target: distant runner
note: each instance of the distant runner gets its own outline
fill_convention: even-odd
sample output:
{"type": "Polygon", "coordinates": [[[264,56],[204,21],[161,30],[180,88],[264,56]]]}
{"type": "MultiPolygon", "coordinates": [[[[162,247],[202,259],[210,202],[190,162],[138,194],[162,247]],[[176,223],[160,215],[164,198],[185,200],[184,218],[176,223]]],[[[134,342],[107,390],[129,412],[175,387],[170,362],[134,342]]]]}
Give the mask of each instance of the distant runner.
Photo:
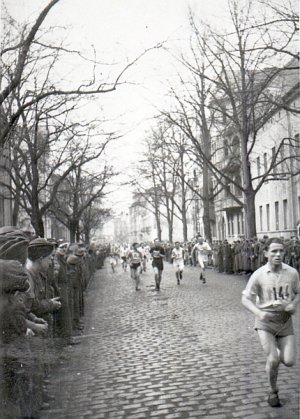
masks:
{"type": "Polygon", "coordinates": [[[211,250],[211,248],[208,243],[204,241],[204,240],[201,236],[198,238],[198,242],[194,245],[191,254],[193,258],[194,252],[197,252],[197,257],[200,269],[200,281],[201,279],[204,285],[206,282],[206,278],[205,274],[206,270],[206,267],[208,263],[208,255],[211,250]]]}
{"type": "Polygon", "coordinates": [[[173,261],[173,266],[175,267],[176,273],[177,284],[180,285],[180,280],[182,280],[182,275],[184,268],[184,249],[181,247],[179,242],[177,241],[173,250],[172,251],[171,257],[173,261]]]}
{"type": "Polygon", "coordinates": [[[164,249],[160,243],[159,239],[155,239],[153,247],[151,247],[150,252],[150,254],[152,258],[152,264],[154,272],[155,278],[155,288],[156,290],[160,290],[160,286],[162,277],[163,265],[163,259],[165,255],[164,249]]]}
{"type": "Polygon", "coordinates": [[[128,258],[130,265],[131,274],[131,278],[135,280],[136,287],[136,291],[140,291],[140,280],[141,266],[143,258],[143,257],[142,253],[138,250],[138,243],[133,243],[132,245],[132,249],[128,254],[128,258]]]}

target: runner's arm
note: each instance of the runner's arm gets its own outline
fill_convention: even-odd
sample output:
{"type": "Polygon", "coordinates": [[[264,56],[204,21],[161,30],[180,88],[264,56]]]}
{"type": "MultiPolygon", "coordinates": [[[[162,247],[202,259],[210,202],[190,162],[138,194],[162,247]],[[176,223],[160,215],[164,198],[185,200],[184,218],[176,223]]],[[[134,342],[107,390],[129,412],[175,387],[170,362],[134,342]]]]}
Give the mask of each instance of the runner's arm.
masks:
{"type": "Polygon", "coordinates": [[[243,294],[242,296],[242,300],[241,301],[245,308],[252,312],[252,313],[262,321],[270,320],[274,318],[276,316],[276,312],[269,311],[265,311],[257,307],[250,295],[243,294]]]}
{"type": "Polygon", "coordinates": [[[285,311],[292,314],[295,313],[297,306],[300,301],[300,294],[298,293],[292,301],[288,304],[286,306],[284,310],[285,311]]]}

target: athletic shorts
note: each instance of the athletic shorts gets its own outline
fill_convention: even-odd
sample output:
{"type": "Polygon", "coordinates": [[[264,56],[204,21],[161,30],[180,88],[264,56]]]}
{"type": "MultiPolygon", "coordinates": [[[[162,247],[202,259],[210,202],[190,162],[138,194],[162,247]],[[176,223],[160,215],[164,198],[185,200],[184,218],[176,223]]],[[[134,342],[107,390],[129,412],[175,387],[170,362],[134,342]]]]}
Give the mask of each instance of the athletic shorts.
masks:
{"type": "Polygon", "coordinates": [[[161,258],[153,258],[152,263],[152,267],[158,269],[159,271],[163,271],[163,262],[161,258]]]}
{"type": "Polygon", "coordinates": [[[199,265],[203,270],[206,267],[208,259],[207,259],[203,257],[198,256],[198,261],[199,265]]]}
{"type": "Polygon", "coordinates": [[[181,270],[185,269],[184,268],[184,262],[182,261],[177,261],[175,260],[173,261],[173,265],[175,268],[179,268],[181,270]]]}
{"type": "Polygon", "coordinates": [[[139,263],[133,263],[131,264],[130,265],[131,270],[132,269],[136,269],[142,265],[139,263]]]}
{"type": "Polygon", "coordinates": [[[281,321],[262,321],[257,318],[255,320],[255,330],[263,330],[270,333],[275,336],[279,337],[283,337],[291,335],[294,335],[293,325],[292,318],[288,313],[285,313],[286,317],[282,319],[279,320],[281,321]]]}

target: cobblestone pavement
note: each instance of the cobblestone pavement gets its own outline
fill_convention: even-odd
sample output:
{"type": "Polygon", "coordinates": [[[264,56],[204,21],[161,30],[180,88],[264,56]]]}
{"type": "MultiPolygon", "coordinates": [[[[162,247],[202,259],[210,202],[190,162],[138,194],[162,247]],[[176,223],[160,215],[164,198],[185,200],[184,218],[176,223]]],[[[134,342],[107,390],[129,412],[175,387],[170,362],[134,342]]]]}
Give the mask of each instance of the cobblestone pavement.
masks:
{"type": "MultiPolygon", "coordinates": [[[[166,262],[161,291],[155,291],[151,266],[142,276],[142,290],[136,293],[133,279],[118,266],[117,272],[112,273],[107,262],[104,268],[96,272],[86,293],[86,313],[84,319],[84,333],[80,338],[81,344],[66,348],[61,355],[61,363],[51,375],[49,391],[55,398],[48,409],[41,412],[41,419],[122,418],[130,419],[155,418],[204,418],[219,419],[250,418],[261,419],[274,418],[299,419],[299,382],[300,362],[298,353],[297,367],[291,368],[281,367],[279,377],[280,394],[283,404],[282,408],[270,408],[266,401],[268,389],[265,372],[265,360],[253,326],[253,316],[243,308],[240,302],[241,292],[246,283],[246,277],[218,274],[212,270],[208,270],[206,286],[200,282],[197,268],[187,266],[181,285],[177,285],[172,265],[166,262]]],[[[294,320],[299,345],[299,308],[294,320]]]]}

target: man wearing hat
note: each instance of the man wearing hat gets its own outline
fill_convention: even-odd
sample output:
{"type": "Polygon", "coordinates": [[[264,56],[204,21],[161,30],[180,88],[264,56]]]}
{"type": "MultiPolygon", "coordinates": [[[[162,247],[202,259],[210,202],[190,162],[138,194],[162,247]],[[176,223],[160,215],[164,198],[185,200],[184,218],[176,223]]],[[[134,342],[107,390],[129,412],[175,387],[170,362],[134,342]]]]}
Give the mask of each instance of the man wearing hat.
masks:
{"type": "Polygon", "coordinates": [[[26,339],[24,335],[32,333],[29,324],[28,314],[22,298],[29,289],[29,285],[28,276],[24,266],[27,258],[29,241],[23,231],[15,227],[5,226],[0,229],[0,283],[1,287],[0,296],[0,332],[3,354],[1,361],[2,370],[4,379],[0,384],[2,388],[0,396],[3,408],[2,413],[5,417],[34,417],[40,407],[35,402],[37,399],[34,389],[34,380],[32,375],[32,371],[35,366],[32,365],[32,354],[29,345],[30,340],[26,339]],[[22,398],[17,397],[18,394],[22,394],[22,398]]]}
{"type": "Polygon", "coordinates": [[[51,314],[60,308],[61,304],[58,297],[53,297],[53,291],[48,283],[46,274],[49,267],[50,260],[53,250],[53,244],[45,239],[41,238],[38,238],[31,241],[28,248],[28,257],[26,266],[33,285],[34,299],[32,302],[32,312],[46,320],[51,322],[51,314]]]}
{"type": "Polygon", "coordinates": [[[18,292],[23,292],[29,289],[28,277],[23,265],[27,257],[28,241],[20,230],[15,227],[8,226],[0,228],[0,297],[1,301],[0,314],[0,334],[2,342],[6,343],[12,341],[17,336],[25,335],[27,329],[26,320],[26,311],[24,306],[15,295],[18,292]]]}

